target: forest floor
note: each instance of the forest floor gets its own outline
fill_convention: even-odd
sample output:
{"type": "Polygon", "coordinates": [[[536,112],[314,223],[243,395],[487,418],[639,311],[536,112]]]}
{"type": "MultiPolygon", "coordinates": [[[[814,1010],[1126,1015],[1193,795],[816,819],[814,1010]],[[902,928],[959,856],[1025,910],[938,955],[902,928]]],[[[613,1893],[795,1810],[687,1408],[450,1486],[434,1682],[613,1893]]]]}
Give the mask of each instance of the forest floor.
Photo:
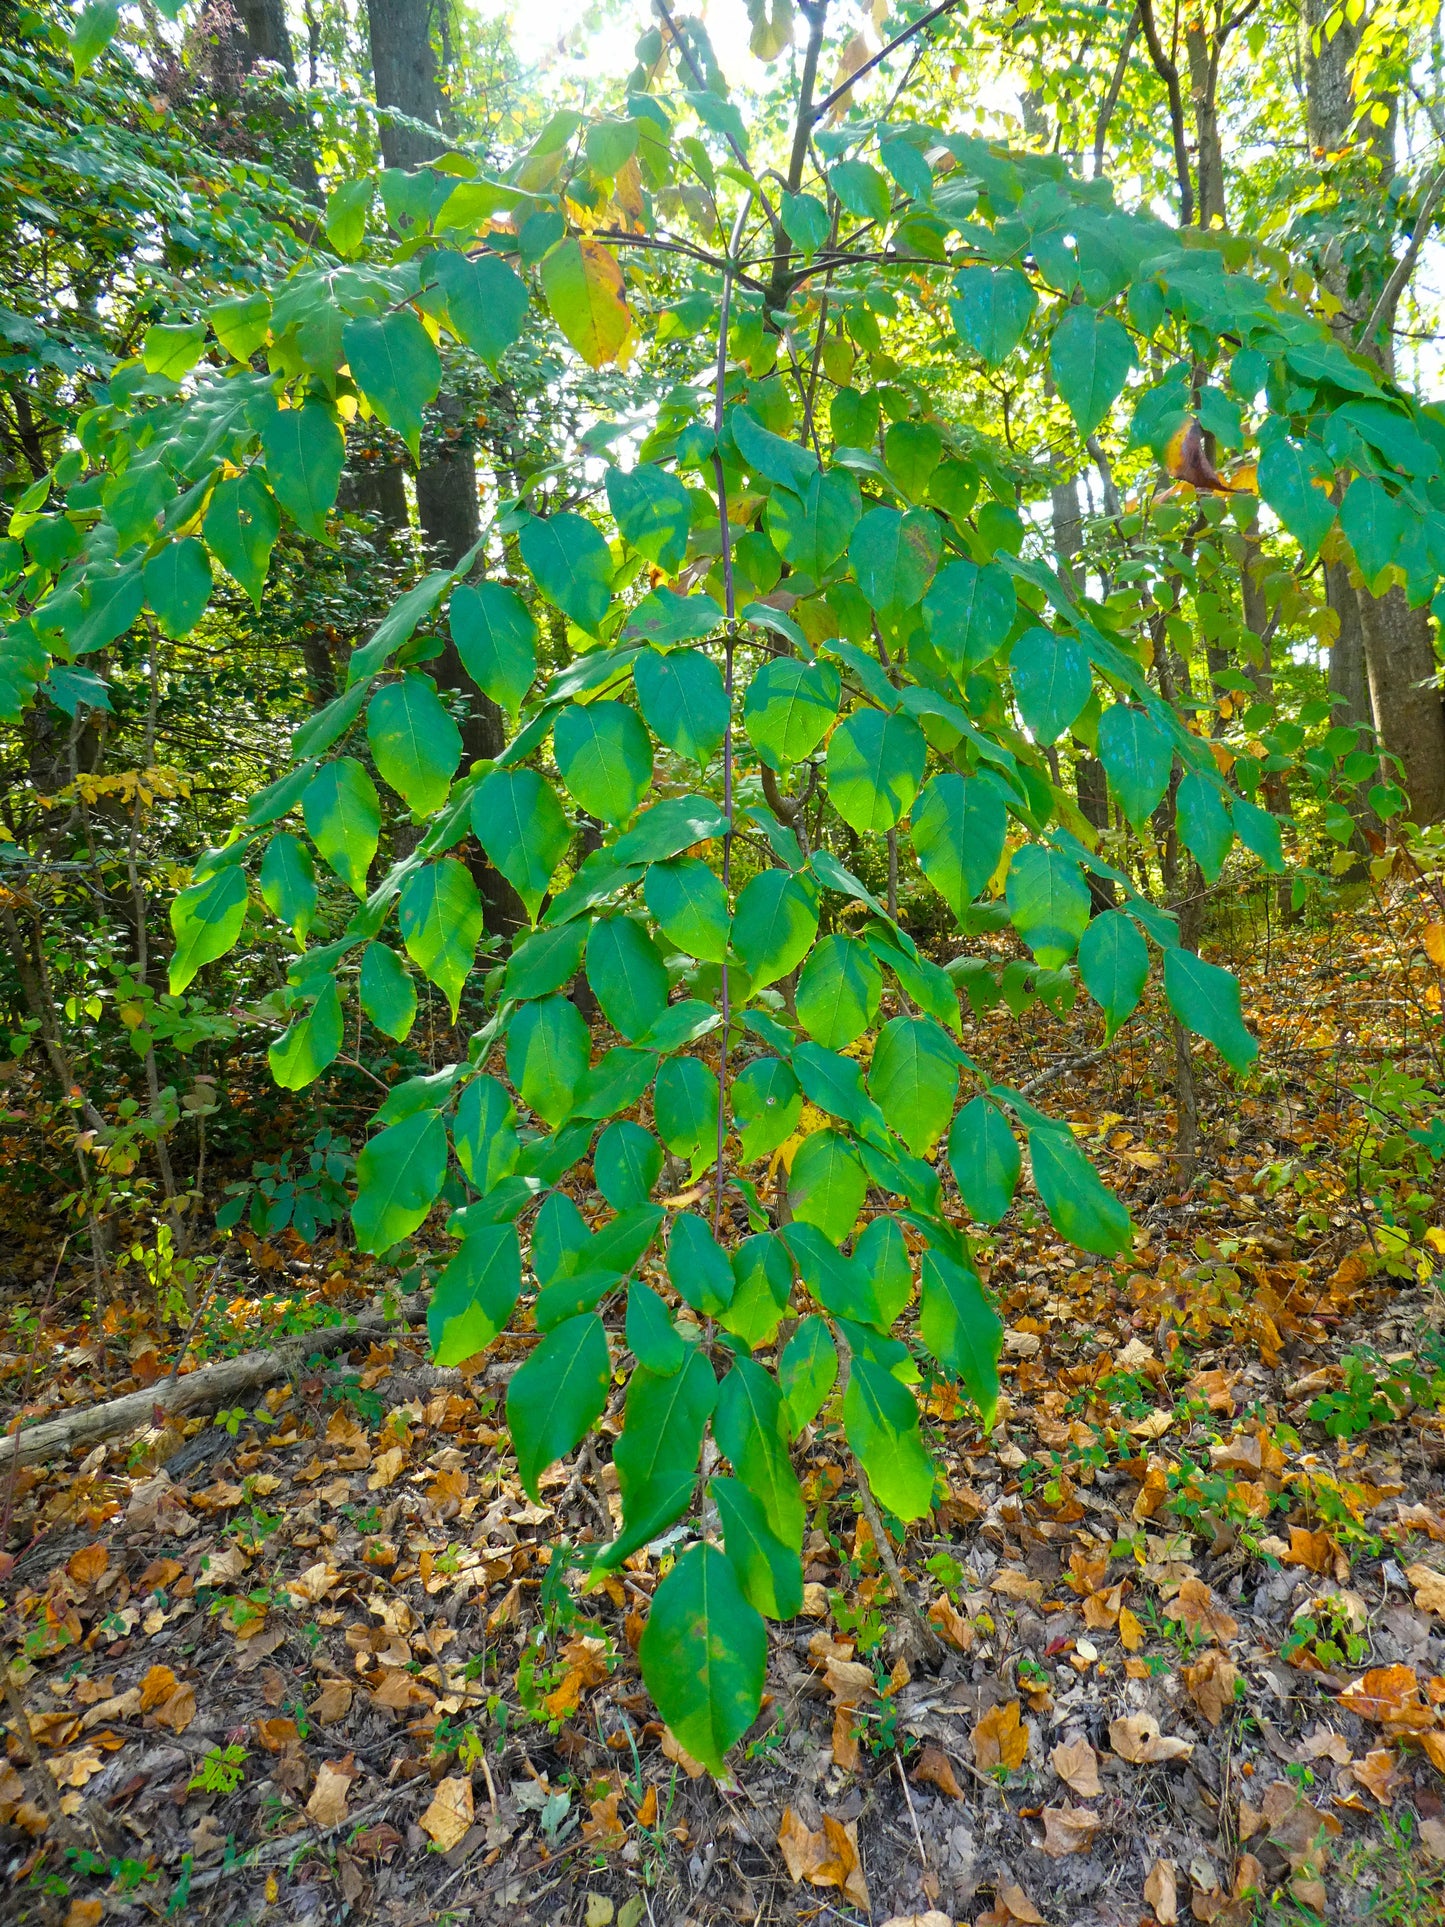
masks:
{"type": "MultiPolygon", "coordinates": [[[[797,1454],[810,1505],[804,1617],[772,1633],[768,1699],[723,1788],[701,1774],[654,1719],[633,1652],[659,1561],[643,1552],[594,1590],[570,1553],[611,1531],[616,1482],[588,1456],[544,1479],[540,1506],[522,1496],[498,1424],[505,1383],[532,1341],[506,1335],[471,1374],[429,1367],[423,1332],[402,1331],[220,1416],[171,1422],[20,1473],[14,1484],[3,1605],[8,1733],[0,1780],[5,1919],[94,1927],[102,1920],[497,1922],[629,1927],[852,1921],[1134,1927],[1143,1922],[1445,1922],[1445,1298],[1420,1255],[1445,1245],[1439,1213],[1407,1264],[1370,1203],[1369,1115],[1349,1088],[1388,1073],[1439,1079],[1440,985],[1409,904],[1285,932],[1240,928],[1233,955],[1263,1054],[1244,1091],[1202,1051],[1200,1166],[1185,1189],[1175,1166],[1174,1042],[1157,1009],[1099,1054],[1097,1012],[990,1011],[965,1042],[1016,1084],[1054,1071],[1044,1102],[1073,1120],[1142,1231],[1131,1259],[1099,1264],[1064,1246],[1024,1203],[979,1252],[1007,1323],[1004,1406],[991,1436],[945,1392],[927,1411],[951,1497],[897,1552],[906,1599],[893,1597],[826,1413],[797,1454]]],[[[0,1386],[7,1417],[52,1415],[161,1380],[178,1342],[138,1309],[100,1336],[78,1320],[83,1277],[62,1273],[36,1329],[45,1282],[12,1287],[0,1386]]],[[[233,1252],[226,1314],[239,1346],[254,1342],[286,1294],[360,1313],[392,1280],[343,1244],[286,1237],[233,1252]]]]}

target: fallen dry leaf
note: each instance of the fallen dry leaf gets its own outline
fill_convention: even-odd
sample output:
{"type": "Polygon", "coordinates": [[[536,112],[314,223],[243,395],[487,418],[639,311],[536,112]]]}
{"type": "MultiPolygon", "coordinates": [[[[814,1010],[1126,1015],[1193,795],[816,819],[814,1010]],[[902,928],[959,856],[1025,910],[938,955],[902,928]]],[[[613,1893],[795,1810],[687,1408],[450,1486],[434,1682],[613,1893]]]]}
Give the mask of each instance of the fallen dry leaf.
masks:
{"type": "Polygon", "coordinates": [[[1090,1809],[1067,1806],[1059,1808],[1045,1806],[1043,1816],[1045,1830],[1041,1850],[1051,1857],[1057,1858],[1090,1851],[1095,1836],[1102,1824],[1102,1817],[1090,1809]]]}
{"type": "Polygon", "coordinates": [[[474,1816],[472,1784],[469,1778],[456,1777],[442,1780],[437,1787],[432,1801],[420,1818],[420,1825],[442,1852],[446,1852],[458,1845],[470,1829],[474,1816]]]}
{"type": "Polygon", "coordinates": [[[1021,1722],[1019,1702],[1015,1700],[991,1708],[981,1716],[972,1733],[975,1764],[983,1771],[988,1772],[1000,1765],[1011,1772],[1021,1766],[1028,1752],[1029,1736],[1027,1727],[1021,1722]]]}
{"type": "Polygon", "coordinates": [[[961,1801],[965,1796],[947,1756],[939,1746],[930,1743],[922,1749],[913,1767],[913,1778],[917,1781],[934,1785],[949,1798],[961,1801]]]}
{"type": "Polygon", "coordinates": [[[346,1821],[348,1792],[355,1773],[353,1755],[348,1754],[341,1762],[323,1762],[318,1771],[315,1785],[306,1806],[306,1811],[315,1824],[324,1827],[338,1827],[346,1821]]]}
{"type": "Polygon", "coordinates": [[[1422,1564],[1418,1563],[1406,1568],[1405,1575],[1415,1589],[1415,1604],[1421,1611],[1431,1611],[1445,1618],[1445,1573],[1438,1572],[1422,1564]]]}
{"type": "Polygon", "coordinates": [[[1420,1822],[1419,1835],[1422,1845],[1429,1856],[1436,1861],[1445,1862],[1445,1819],[1433,1817],[1420,1822]]]}
{"type": "Polygon", "coordinates": [[[1179,1619],[1195,1638],[1207,1635],[1226,1643],[1238,1633],[1238,1620],[1215,1601],[1210,1588],[1195,1576],[1184,1580],[1171,1606],[1170,1616],[1179,1619]]]}
{"type": "Polygon", "coordinates": [[[892,1916],[883,1923],[883,1927],[954,1927],[950,1916],[937,1910],[931,1910],[923,1914],[913,1914],[906,1916],[892,1916]]]}
{"type": "Polygon", "coordinates": [[[87,1587],[93,1586],[109,1569],[109,1553],[105,1543],[97,1542],[73,1552],[66,1565],[66,1571],[77,1584],[87,1587]]]}
{"type": "Polygon", "coordinates": [[[1396,1755],[1388,1747],[1371,1750],[1363,1759],[1354,1761],[1351,1768],[1352,1777],[1382,1805],[1387,1805],[1392,1801],[1397,1769],[1396,1755]]]}
{"type": "Polygon", "coordinates": [[[1144,1887],[1144,1899],[1153,1912],[1160,1927],[1177,1927],[1179,1917],[1178,1912],[1177,1882],[1172,1862],[1160,1860],[1155,1862],[1146,1879],[1144,1887]]]}
{"type": "Polygon", "coordinates": [[[1024,1890],[1016,1885],[1006,1884],[996,1889],[993,1908],[978,1918],[977,1927],[1013,1927],[1013,1923],[1022,1923],[1024,1927],[1047,1927],[1045,1920],[1024,1890]]]}
{"type": "Polygon", "coordinates": [[[353,1689],[349,1683],[339,1678],[325,1679],[317,1696],[308,1709],[309,1715],[321,1724],[331,1724],[345,1718],[350,1709],[353,1697],[353,1689]]]}
{"type": "Polygon", "coordinates": [[[928,1621],[949,1644],[964,1652],[971,1651],[977,1636],[972,1622],[958,1611],[947,1597],[940,1597],[933,1602],[928,1611],[928,1621]]]}
{"type": "Polygon", "coordinates": [[[102,1900],[97,1898],[73,1898],[70,1903],[65,1919],[65,1927],[98,1927],[103,1916],[104,1904],[102,1900]]]}
{"type": "Polygon", "coordinates": [[[1118,1629],[1122,1643],[1127,1651],[1132,1653],[1138,1651],[1144,1642],[1145,1630],[1143,1623],[1127,1606],[1120,1609],[1118,1621],[1118,1629]]]}
{"type": "Polygon", "coordinates": [[[1193,1751],[1192,1743],[1175,1737],[1166,1737],[1161,1734],[1158,1721],[1152,1714],[1143,1713],[1114,1719],[1110,1723],[1109,1732],[1112,1751],[1131,1764],[1158,1763],[1178,1758],[1188,1759],[1193,1751]]]}
{"type": "Polygon", "coordinates": [[[1050,1760],[1056,1774],[1073,1792],[1083,1798],[1098,1798],[1102,1791],[1098,1770],[1098,1758],[1094,1749],[1087,1739],[1081,1738],[1061,1744],[1052,1749],[1050,1760]]]}
{"type": "Polygon", "coordinates": [[[990,1583],[989,1590],[1007,1598],[1041,1604],[1043,1596],[1043,1587],[1041,1582],[1011,1568],[1006,1568],[995,1575],[990,1583]]]}
{"type": "Polygon", "coordinates": [[[856,1822],[843,1823],[825,1813],[822,1832],[814,1832],[787,1806],[783,1814],[777,1841],[794,1884],[805,1881],[818,1886],[835,1886],[865,1911],[870,1904],[858,1850],[856,1822]]]}
{"type": "Polygon", "coordinates": [[[142,1712],[149,1712],[170,1698],[177,1688],[178,1682],[175,1674],[170,1668],[162,1665],[152,1665],[142,1680],[140,1686],[140,1707],[142,1712]]]}
{"type": "Polygon", "coordinates": [[[1206,1650],[1198,1660],[1184,1666],[1181,1673],[1182,1680],[1197,1708],[1212,1726],[1218,1726],[1235,1701],[1237,1686],[1242,1677],[1240,1671],[1222,1651],[1206,1650]]]}
{"type": "Polygon", "coordinates": [[[1435,1725],[1435,1712],[1421,1701],[1419,1681],[1414,1669],[1402,1664],[1370,1669],[1346,1687],[1339,1699],[1340,1707],[1374,1723],[1409,1730],[1423,1730],[1435,1725]]]}
{"type": "Polygon", "coordinates": [[[690,1780],[696,1780],[702,1777],[707,1769],[690,1754],[673,1735],[670,1728],[664,1727],[660,1743],[664,1756],[681,1767],[690,1780]]]}

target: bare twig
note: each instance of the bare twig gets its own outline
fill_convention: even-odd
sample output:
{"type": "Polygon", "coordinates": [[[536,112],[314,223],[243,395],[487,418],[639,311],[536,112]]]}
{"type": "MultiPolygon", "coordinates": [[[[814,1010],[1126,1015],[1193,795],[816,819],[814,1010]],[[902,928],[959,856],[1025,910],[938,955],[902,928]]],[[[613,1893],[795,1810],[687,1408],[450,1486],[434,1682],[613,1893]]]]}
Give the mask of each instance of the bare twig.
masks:
{"type": "Polygon", "coordinates": [[[1445,168],[1441,168],[1431,183],[1417,213],[1410,242],[1391,273],[1355,343],[1357,349],[1370,349],[1381,324],[1392,320],[1395,307],[1415,267],[1424,244],[1429,237],[1435,214],[1445,193],[1445,168]]]}
{"type": "Polygon", "coordinates": [[[811,123],[820,119],[861,80],[899,47],[955,8],[959,0],[940,0],[930,11],[897,35],[812,110],[811,123]]]}

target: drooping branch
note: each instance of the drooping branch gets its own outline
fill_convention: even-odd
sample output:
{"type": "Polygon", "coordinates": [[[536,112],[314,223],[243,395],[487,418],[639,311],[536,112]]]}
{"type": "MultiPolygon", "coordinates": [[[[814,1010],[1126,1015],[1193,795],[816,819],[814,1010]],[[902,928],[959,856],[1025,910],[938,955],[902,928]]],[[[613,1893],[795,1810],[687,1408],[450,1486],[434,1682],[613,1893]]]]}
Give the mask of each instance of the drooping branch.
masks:
{"type": "Polygon", "coordinates": [[[1093,174],[1096,179],[1102,176],[1104,152],[1109,127],[1120,96],[1130,57],[1141,24],[1140,9],[1137,4],[1130,18],[1110,83],[1096,123],[1093,151],[1093,174]]]}

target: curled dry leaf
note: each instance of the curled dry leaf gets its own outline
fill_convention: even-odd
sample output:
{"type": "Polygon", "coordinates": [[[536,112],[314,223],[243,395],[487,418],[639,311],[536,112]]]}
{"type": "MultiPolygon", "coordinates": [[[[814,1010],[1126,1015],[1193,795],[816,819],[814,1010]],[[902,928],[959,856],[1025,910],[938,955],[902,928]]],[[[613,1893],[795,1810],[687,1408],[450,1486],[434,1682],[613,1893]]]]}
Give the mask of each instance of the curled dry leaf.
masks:
{"type": "Polygon", "coordinates": [[[350,1785],[355,1773],[354,1756],[349,1754],[339,1762],[324,1762],[319,1768],[315,1784],[305,1810],[316,1825],[324,1827],[338,1827],[345,1823],[347,1816],[347,1802],[350,1785]]]}
{"type": "Polygon", "coordinates": [[[1109,1732],[1112,1751],[1131,1764],[1153,1764],[1176,1759],[1187,1759],[1193,1752],[1193,1744],[1180,1738],[1162,1736],[1157,1719],[1150,1713],[1121,1717],[1110,1722],[1109,1732]]]}
{"type": "Polygon", "coordinates": [[[989,1709],[976,1724],[971,1735],[976,1765],[985,1773],[1000,1765],[1011,1772],[1021,1766],[1028,1752],[1029,1736],[1027,1727],[1021,1722],[1019,1702],[1015,1700],[989,1709]]]}
{"type": "Polygon", "coordinates": [[[353,1697],[353,1689],[349,1683],[339,1678],[328,1678],[322,1682],[319,1693],[308,1709],[309,1715],[321,1724],[331,1724],[345,1718],[350,1709],[353,1697]]]}
{"type": "Polygon", "coordinates": [[[1209,1636],[1227,1644],[1238,1632],[1238,1620],[1213,1599],[1211,1589],[1195,1576],[1184,1580],[1172,1604],[1170,1616],[1179,1619],[1194,1637],[1209,1636]]]}
{"type": "Polygon", "coordinates": [[[1160,1927],[1176,1927],[1179,1919],[1176,1875],[1172,1862],[1161,1860],[1155,1862],[1146,1879],[1144,1887],[1144,1898],[1160,1927]]]}
{"type": "Polygon", "coordinates": [[[976,1633],[972,1622],[958,1611],[947,1597],[940,1597],[933,1602],[928,1611],[928,1621],[946,1642],[965,1652],[971,1651],[976,1639],[976,1633]]]}
{"type": "Polygon", "coordinates": [[[915,1781],[931,1784],[951,1799],[963,1801],[964,1796],[951,1763],[941,1747],[930,1743],[922,1749],[914,1765],[913,1774],[915,1781]]]}
{"type": "Polygon", "coordinates": [[[1094,1837],[1102,1824],[1101,1816],[1090,1809],[1067,1806],[1063,1807],[1047,1807],[1043,1808],[1044,1832],[1042,1851],[1051,1857],[1058,1858],[1090,1851],[1094,1837]]]}
{"type": "Polygon", "coordinates": [[[1395,1754],[1388,1747],[1371,1750],[1363,1759],[1354,1761],[1351,1770],[1354,1779],[1370,1793],[1382,1805],[1388,1805],[1393,1797],[1397,1766],[1395,1754]]]}
{"type": "Polygon", "coordinates": [[[83,1587],[93,1586],[106,1574],[110,1563],[108,1549],[104,1543],[97,1542],[74,1552],[67,1562],[66,1570],[70,1578],[83,1587]]]}
{"type": "Polygon", "coordinates": [[[683,1769],[689,1780],[701,1779],[707,1769],[690,1754],[686,1750],[672,1733],[670,1728],[664,1727],[660,1743],[664,1756],[683,1769]]]}
{"type": "Polygon", "coordinates": [[[1228,1710],[1234,1703],[1238,1684],[1242,1677],[1238,1668],[1220,1650],[1206,1650],[1199,1659],[1182,1668],[1183,1683],[1201,1714],[1213,1726],[1218,1726],[1228,1710]]]}
{"type": "Polygon", "coordinates": [[[951,1917],[938,1910],[931,1910],[923,1914],[913,1914],[906,1916],[893,1916],[883,1923],[883,1927],[953,1927],[951,1917]]]}
{"type": "Polygon", "coordinates": [[[978,1919],[977,1927],[1014,1927],[1014,1923],[1022,1923],[1024,1927],[1047,1927],[1046,1920],[1023,1889],[1014,1884],[1006,1884],[996,1889],[993,1907],[978,1919]]]}
{"type": "Polygon", "coordinates": [[[1043,1583],[1011,1568],[1006,1568],[994,1576],[990,1584],[989,1590],[1004,1597],[1036,1604],[1041,1603],[1043,1596],[1043,1583]]]}
{"type": "Polygon", "coordinates": [[[1445,1575],[1421,1563],[1407,1567],[1405,1575],[1415,1589],[1415,1605],[1419,1610],[1433,1612],[1445,1619],[1445,1575]]]}
{"type": "Polygon", "coordinates": [[[433,1800],[421,1817],[420,1825],[443,1853],[460,1844],[473,1823],[474,1807],[472,1786],[469,1778],[446,1778],[438,1784],[433,1800]]]}
{"type": "Polygon", "coordinates": [[[1402,1664],[1393,1665],[1371,1669],[1346,1687],[1339,1699],[1340,1707],[1368,1721],[1398,1730],[1425,1730],[1436,1725],[1434,1710],[1422,1702],[1418,1677],[1413,1668],[1402,1664]]]}
{"type": "Polygon", "coordinates": [[[1081,1737],[1056,1746],[1051,1752],[1050,1760],[1056,1774],[1074,1793],[1083,1798],[1098,1798],[1102,1791],[1098,1770],[1098,1757],[1087,1739],[1081,1737]]]}
{"type": "Polygon", "coordinates": [[[813,1885],[837,1887],[858,1906],[866,1910],[871,1906],[858,1850],[856,1822],[842,1823],[831,1815],[824,1814],[822,1832],[813,1831],[788,1807],[784,1811],[777,1841],[794,1884],[806,1881],[813,1885]]]}

